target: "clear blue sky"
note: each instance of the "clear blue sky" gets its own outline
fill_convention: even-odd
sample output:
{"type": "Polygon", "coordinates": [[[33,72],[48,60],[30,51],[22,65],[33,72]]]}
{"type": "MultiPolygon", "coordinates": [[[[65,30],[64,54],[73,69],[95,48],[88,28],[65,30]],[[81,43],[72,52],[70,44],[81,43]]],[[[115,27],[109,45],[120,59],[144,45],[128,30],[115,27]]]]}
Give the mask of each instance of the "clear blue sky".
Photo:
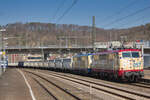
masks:
{"type": "Polygon", "coordinates": [[[139,25],[145,24],[150,22],[150,9],[144,10],[144,11],[133,16],[127,18],[118,22],[111,24],[114,21],[129,15],[137,11],[146,7],[150,6],[150,0],[78,0],[78,1],[68,13],[58,22],[57,22],[58,18],[62,15],[67,8],[72,4],[73,0],[64,0],[65,1],[64,5],[61,6],[57,14],[56,13],[57,10],[59,6],[63,0],[4,0],[0,0],[0,25],[5,25],[11,23],[20,22],[24,23],[29,22],[41,22],[48,23],[50,22],[60,24],[69,24],[88,25],[88,26],[92,25],[92,16],[96,16],[96,26],[102,28],[126,28],[139,25]],[[55,18],[53,18],[55,14],[56,14],[55,18]]]}

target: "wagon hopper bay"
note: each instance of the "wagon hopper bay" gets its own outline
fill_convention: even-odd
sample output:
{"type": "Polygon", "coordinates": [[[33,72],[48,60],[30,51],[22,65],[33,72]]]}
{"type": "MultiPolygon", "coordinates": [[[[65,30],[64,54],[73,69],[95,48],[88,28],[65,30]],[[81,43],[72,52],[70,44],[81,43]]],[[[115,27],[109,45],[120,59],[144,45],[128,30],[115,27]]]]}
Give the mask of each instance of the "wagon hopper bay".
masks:
{"type": "Polygon", "coordinates": [[[24,62],[24,67],[32,67],[36,68],[49,69],[66,72],[70,72],[87,75],[91,75],[89,76],[95,75],[102,78],[112,79],[121,80],[136,81],[142,77],[144,76],[143,69],[143,58],[140,50],[138,49],[124,49],[120,50],[111,50],[104,52],[92,53],[86,54],[82,54],[76,55],[70,58],[58,58],[53,60],[37,62],[24,62]]]}

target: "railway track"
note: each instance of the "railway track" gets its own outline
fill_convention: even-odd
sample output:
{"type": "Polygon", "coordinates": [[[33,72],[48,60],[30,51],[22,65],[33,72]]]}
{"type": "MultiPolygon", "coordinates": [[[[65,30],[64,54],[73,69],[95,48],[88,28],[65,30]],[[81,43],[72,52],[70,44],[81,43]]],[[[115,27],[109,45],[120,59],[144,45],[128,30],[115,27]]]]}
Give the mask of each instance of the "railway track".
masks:
{"type": "MultiPolygon", "coordinates": [[[[150,80],[148,79],[140,79],[139,81],[141,82],[133,83],[129,83],[127,84],[135,87],[136,87],[148,89],[150,89],[150,80]]],[[[64,74],[63,76],[68,76],[64,74]]],[[[61,74],[57,73],[60,75],[63,75],[61,74]]],[[[115,80],[114,83],[116,83],[115,80]]],[[[105,81],[105,80],[104,79],[104,81],[105,81]]],[[[118,82],[117,83],[118,85],[118,82]]],[[[124,85],[124,82],[123,83],[124,85]]]]}
{"type": "MultiPolygon", "coordinates": [[[[150,87],[150,83],[146,83],[149,81],[143,82],[145,81],[141,81],[141,80],[145,80],[145,79],[141,79],[140,81],[141,82],[135,83],[127,83],[123,84],[125,83],[122,84],[117,82],[118,83],[114,82],[110,84],[116,84],[114,85],[118,84],[123,85],[127,85],[130,86],[128,85],[133,86],[136,88],[136,87],[140,89],[140,88],[144,89],[143,88],[147,90],[150,91],[150,87]],[[149,90],[148,90],[148,89],[149,89],[149,90]]],[[[58,73],[56,74],[69,77],[71,76],[69,76],[65,74],[54,72],[52,73],[58,73]]],[[[103,80],[102,80],[101,81],[106,83],[106,82],[110,82],[108,84],[111,82],[103,80]]],[[[146,81],[147,80],[149,79],[146,79],[146,81]]],[[[99,83],[98,81],[97,83],[99,83]]],[[[72,78],[73,77],[71,77],[71,78],[72,78]]]]}
{"type": "MultiPolygon", "coordinates": [[[[142,100],[144,99],[145,100],[147,99],[148,100],[150,99],[150,95],[142,93],[140,93],[136,91],[132,91],[124,89],[118,87],[118,88],[111,85],[100,83],[98,83],[91,81],[83,79],[76,78],[71,76],[65,76],[64,74],[64,76],[57,73],[58,74],[51,73],[47,74],[39,72],[36,72],[36,74],[44,75],[45,76],[50,77],[54,76],[52,77],[58,78],[69,81],[82,85],[87,86],[85,87],[90,87],[94,90],[97,91],[101,91],[107,93],[108,95],[112,94],[111,95],[118,97],[122,99],[126,99],[135,100],[135,99],[142,100]],[[93,85],[90,85],[91,84],[93,85]]],[[[30,71],[30,73],[34,73],[32,72],[30,71]]]]}
{"type": "Polygon", "coordinates": [[[42,87],[54,100],[81,100],[81,99],[73,94],[72,94],[66,90],[64,89],[60,86],[49,80],[45,78],[40,75],[36,74],[32,72],[27,72],[33,75],[35,76],[32,76],[32,79],[42,87]],[[54,90],[56,91],[51,91],[54,90]],[[57,90],[57,94],[56,92],[57,90]]]}
{"type": "MultiPolygon", "coordinates": [[[[149,82],[150,80],[149,79],[141,79],[139,80],[140,82],[137,82],[137,83],[126,83],[124,84],[124,81],[123,84],[119,83],[118,82],[116,83],[116,82],[113,82],[113,85],[115,83],[115,86],[116,84],[121,84],[120,87],[121,85],[128,85],[128,86],[130,85],[130,86],[134,86],[134,89],[135,87],[140,89],[141,88],[141,89],[145,89],[147,90],[150,91],[150,82],[149,82]],[[146,81],[143,81],[143,80],[146,80],[146,81]],[[149,89],[149,90],[148,90],[149,89]]],[[[102,80],[101,82],[104,82],[105,81],[105,83],[107,84],[106,82],[109,82],[110,83],[109,81],[102,80]]],[[[64,74],[63,76],[68,76],[64,74]]],[[[58,73],[56,74],[63,75],[58,73]]],[[[99,84],[99,82],[97,82],[99,84]]],[[[55,72],[54,73],[55,73],[55,72]]],[[[70,77],[70,76],[69,76],[70,77]]],[[[112,83],[111,84],[112,84],[112,83]]]]}
{"type": "Polygon", "coordinates": [[[55,100],[58,100],[57,97],[52,94],[46,87],[46,86],[43,85],[40,81],[35,78],[32,77],[33,80],[37,82],[36,83],[40,85],[51,97],[55,100]]]}
{"type": "Polygon", "coordinates": [[[142,81],[144,85],[144,83],[150,85],[150,79],[140,79],[141,83],[142,81]]]}
{"type": "Polygon", "coordinates": [[[132,84],[128,84],[130,85],[139,87],[147,89],[150,89],[150,86],[144,85],[146,84],[136,83],[130,83],[132,84]]]}

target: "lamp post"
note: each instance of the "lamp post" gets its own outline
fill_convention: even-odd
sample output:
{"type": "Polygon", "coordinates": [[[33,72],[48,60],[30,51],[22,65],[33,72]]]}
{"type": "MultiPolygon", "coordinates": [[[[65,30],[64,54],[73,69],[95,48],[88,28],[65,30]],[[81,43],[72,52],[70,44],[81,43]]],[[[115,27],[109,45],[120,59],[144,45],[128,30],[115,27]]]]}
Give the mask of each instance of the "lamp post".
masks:
{"type": "Polygon", "coordinates": [[[0,29],[1,35],[1,51],[3,51],[3,33],[1,33],[6,31],[6,29],[0,29]]]}
{"type": "Polygon", "coordinates": [[[2,46],[5,52],[6,47],[8,44],[8,43],[4,41],[8,40],[9,39],[5,37],[4,39],[3,37],[3,45],[2,46]]]}
{"type": "Polygon", "coordinates": [[[6,66],[7,63],[5,51],[3,49],[3,39],[4,41],[3,36],[3,32],[7,31],[5,30],[7,29],[0,29],[1,37],[1,55],[0,59],[1,63],[0,66],[2,67],[2,71],[0,72],[5,72],[6,68],[7,64],[6,66]]]}

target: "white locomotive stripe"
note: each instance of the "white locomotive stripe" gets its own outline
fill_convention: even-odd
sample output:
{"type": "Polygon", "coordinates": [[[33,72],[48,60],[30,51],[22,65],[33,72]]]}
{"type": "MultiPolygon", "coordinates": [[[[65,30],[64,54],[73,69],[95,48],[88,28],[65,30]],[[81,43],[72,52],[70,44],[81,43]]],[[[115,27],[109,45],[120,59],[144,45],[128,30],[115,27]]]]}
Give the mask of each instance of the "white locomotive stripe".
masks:
{"type": "Polygon", "coordinates": [[[31,87],[28,82],[22,71],[18,69],[18,71],[23,77],[27,86],[28,86],[30,93],[30,94],[32,98],[32,100],[36,100],[31,87]]]}

